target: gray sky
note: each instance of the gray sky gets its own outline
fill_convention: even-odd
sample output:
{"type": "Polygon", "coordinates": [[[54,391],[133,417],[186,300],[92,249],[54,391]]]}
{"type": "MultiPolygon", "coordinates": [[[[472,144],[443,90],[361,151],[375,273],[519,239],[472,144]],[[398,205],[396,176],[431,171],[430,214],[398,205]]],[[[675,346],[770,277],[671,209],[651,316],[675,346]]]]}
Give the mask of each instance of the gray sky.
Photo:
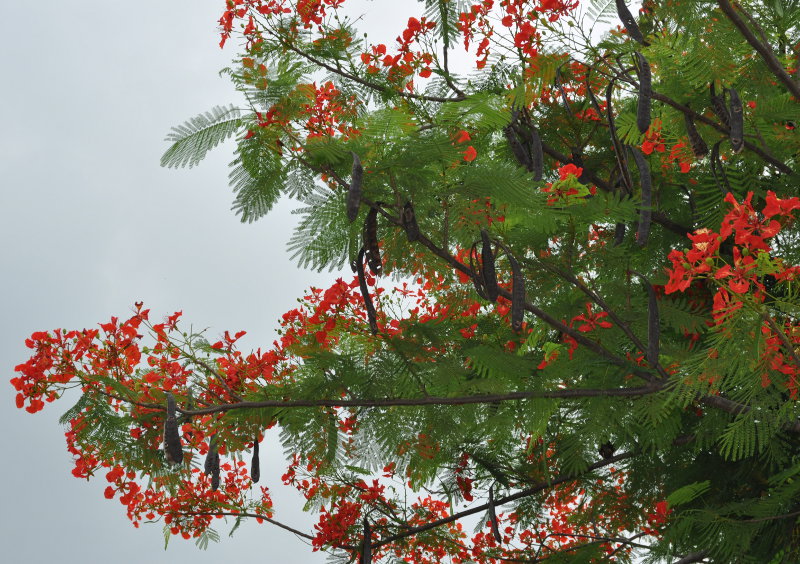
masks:
{"type": "MultiPolygon", "coordinates": [[[[165,554],[161,525],[131,526],[118,500],[105,500],[103,476],[88,483],[74,478],[58,417],[71,405],[59,401],[34,416],[15,408],[13,390],[8,383],[14,366],[30,356],[23,340],[36,330],[94,327],[112,316],[128,315],[139,299],[158,317],[183,309],[185,321],[210,329],[212,338],[226,330],[248,330],[243,347],[270,346],[278,319],[309,284],[328,285],[337,275],[300,272],[285,253],[285,243],[295,219],[287,213],[294,205],[284,202],[266,220],[243,226],[230,210],[232,196],[226,179],[233,146],[217,148],[198,168],[178,170],[160,169],[159,158],[167,146],[163,140],[170,127],[214,106],[239,100],[229,81],[216,75],[238,52],[234,43],[220,51],[216,26],[225,0],[120,1],[39,0],[0,3],[4,31],[0,40],[0,63],[4,75],[0,113],[0,234],[2,238],[0,290],[0,343],[4,391],[0,410],[4,459],[0,469],[0,522],[4,559],[9,562],[209,562],[255,555],[263,562],[322,562],[325,558],[292,535],[269,525],[247,524],[228,539],[230,525],[218,527],[223,541],[201,553],[192,542],[173,537],[165,554]]],[[[300,511],[304,500],[279,486],[283,460],[274,447],[262,446],[262,482],[272,488],[279,519],[310,532],[312,519],[300,511]]]]}

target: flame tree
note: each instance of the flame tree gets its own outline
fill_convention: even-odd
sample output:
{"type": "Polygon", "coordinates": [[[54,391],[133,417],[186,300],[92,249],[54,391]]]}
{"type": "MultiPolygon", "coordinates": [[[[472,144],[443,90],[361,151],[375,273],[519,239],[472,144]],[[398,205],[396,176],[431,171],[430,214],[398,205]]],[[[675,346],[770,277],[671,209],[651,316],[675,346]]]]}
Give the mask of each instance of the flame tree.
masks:
{"type": "Polygon", "coordinates": [[[114,318],[92,329],[36,332],[26,341],[33,354],[12,379],[18,407],[33,413],[77,387],[81,399],[62,416],[76,477],[106,482],[105,497],[119,499],[134,524],[160,519],[168,532],[205,543],[216,537],[213,521],[251,518],[293,531],[342,561],[428,563],[573,561],[794,562],[800,558],[800,423],[797,402],[800,345],[797,208],[799,2],[647,1],[636,14],[623,1],[485,0],[479,3],[427,0],[397,29],[397,39],[378,43],[359,32],[344,0],[228,0],[220,20],[221,46],[234,37],[244,51],[226,71],[247,104],[216,108],[173,129],[163,166],[195,166],[211,148],[234,135],[237,145],[230,175],[236,213],[245,221],[259,220],[284,195],[302,203],[290,249],[302,267],[354,270],[325,289],[312,289],[280,321],[280,338],[270,347],[245,354],[236,347],[242,332],[215,340],[180,328],[180,311],[155,322],[141,303],[127,319],[114,318]],[[319,520],[312,531],[298,531],[281,521],[260,478],[258,445],[266,429],[277,426],[290,461],[282,480],[298,488],[319,520]],[[449,61],[468,54],[470,72],[456,72],[449,61]],[[472,533],[461,520],[476,515],[481,526],[472,533]],[[602,35],[594,29],[605,20],[612,28],[602,35]]]}

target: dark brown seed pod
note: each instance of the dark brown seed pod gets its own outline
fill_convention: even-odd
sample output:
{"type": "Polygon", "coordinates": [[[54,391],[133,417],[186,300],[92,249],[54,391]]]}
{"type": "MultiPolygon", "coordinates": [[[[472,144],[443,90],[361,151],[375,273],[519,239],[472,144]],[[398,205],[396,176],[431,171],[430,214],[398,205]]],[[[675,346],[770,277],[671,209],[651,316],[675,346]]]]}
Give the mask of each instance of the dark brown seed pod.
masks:
{"type": "Polygon", "coordinates": [[[709,151],[708,146],[700,135],[696,128],[693,118],[690,114],[686,113],[684,116],[687,133],[694,155],[699,158],[705,156],[709,151]]]}
{"type": "Polygon", "coordinates": [[[534,176],[534,180],[538,182],[542,180],[543,172],[543,149],[541,139],[537,129],[531,125],[529,129],[529,143],[531,158],[531,171],[534,176]]]}
{"type": "Polygon", "coordinates": [[[568,100],[563,87],[561,71],[561,65],[556,69],[555,76],[555,87],[559,90],[562,102],[568,114],[572,115],[572,111],[568,100]]]}
{"type": "Polygon", "coordinates": [[[515,158],[519,164],[529,170],[532,168],[532,165],[529,152],[522,144],[515,129],[511,123],[503,128],[503,132],[515,158]]]}
{"type": "Polygon", "coordinates": [[[646,360],[651,366],[655,366],[658,362],[660,350],[660,318],[656,293],[654,288],[647,278],[638,272],[632,270],[631,273],[639,277],[646,289],[648,296],[648,345],[646,353],[646,360]]]}
{"type": "Polygon", "coordinates": [[[733,152],[738,153],[743,149],[743,108],[742,103],[737,91],[731,87],[728,91],[730,99],[730,140],[733,152]]]}
{"type": "Polygon", "coordinates": [[[219,458],[216,442],[216,435],[213,435],[210,440],[209,444],[209,448],[204,462],[204,471],[205,475],[210,475],[213,473],[215,465],[218,465],[218,456],[219,458]]]}
{"type": "Polygon", "coordinates": [[[710,98],[712,110],[715,114],[725,126],[730,126],[730,118],[724,99],[724,93],[719,95],[716,94],[715,86],[714,82],[710,82],[710,98]]]}
{"type": "Polygon", "coordinates": [[[250,475],[253,483],[257,483],[260,479],[260,470],[259,447],[259,442],[257,436],[254,442],[251,465],[250,475]]]}
{"type": "Polygon", "coordinates": [[[652,181],[649,166],[644,156],[638,148],[629,146],[639,171],[641,187],[641,198],[639,222],[637,232],[637,244],[640,246],[645,246],[649,237],[651,223],[651,219],[652,193],[651,195],[652,181]]]}
{"type": "Polygon", "coordinates": [[[413,207],[410,201],[405,203],[402,211],[401,220],[403,226],[406,232],[407,238],[409,242],[413,242],[419,239],[420,234],[413,207]]]}
{"type": "Polygon", "coordinates": [[[351,180],[347,196],[347,215],[350,222],[353,222],[357,217],[361,199],[363,174],[363,168],[359,157],[356,153],[352,153],[353,157],[353,162],[351,176],[351,180]]]}
{"type": "Polygon", "coordinates": [[[216,491],[218,489],[220,481],[220,460],[216,440],[216,435],[212,435],[209,445],[209,449],[204,462],[204,473],[211,476],[211,485],[212,491],[216,491]]]}
{"type": "Polygon", "coordinates": [[[615,447],[611,441],[607,441],[607,442],[603,444],[599,447],[598,451],[604,460],[608,460],[613,457],[615,451],[615,447]]]}
{"type": "Polygon", "coordinates": [[[363,530],[364,530],[359,563],[362,564],[372,564],[371,542],[372,532],[366,515],[363,520],[363,530]]]}
{"type": "Polygon", "coordinates": [[[511,317],[511,323],[513,331],[520,331],[524,320],[525,286],[524,277],[519,264],[515,257],[505,248],[512,271],[512,294],[511,317]]]}
{"type": "Polygon", "coordinates": [[[492,302],[496,302],[499,292],[496,275],[495,266],[495,257],[488,234],[484,229],[481,229],[482,250],[481,251],[481,274],[487,297],[492,302]]]}
{"type": "Polygon", "coordinates": [[[359,284],[371,331],[373,335],[378,334],[378,327],[376,319],[376,312],[371,298],[366,280],[364,268],[364,262],[365,250],[363,246],[359,251],[356,261],[356,265],[359,284]]]}
{"type": "Polygon", "coordinates": [[[615,234],[613,246],[618,246],[623,243],[626,231],[626,224],[622,222],[617,222],[615,228],[615,234]]]}
{"type": "Polygon", "coordinates": [[[174,397],[171,392],[166,392],[167,406],[166,418],[164,423],[163,444],[164,451],[167,462],[174,465],[182,464],[183,460],[183,454],[178,426],[176,416],[176,405],[174,397]]]}
{"type": "Polygon", "coordinates": [[[626,193],[630,195],[633,191],[633,186],[631,177],[628,169],[627,156],[621,143],[620,142],[616,132],[615,122],[613,112],[612,98],[614,83],[612,79],[606,89],[605,97],[606,101],[606,111],[607,122],[609,126],[609,131],[618,165],[623,177],[626,193]]]}
{"type": "Polygon", "coordinates": [[[644,39],[636,21],[627,7],[623,0],[615,0],[617,12],[619,17],[631,38],[632,38],[638,42],[644,44],[644,39]]]}
{"type": "Polygon", "coordinates": [[[382,271],[382,265],[378,241],[377,230],[377,219],[378,209],[373,207],[369,211],[366,218],[363,235],[364,247],[366,250],[367,263],[372,274],[376,275],[380,275],[382,271]]]}
{"type": "Polygon", "coordinates": [[[472,245],[469,255],[470,263],[470,274],[477,294],[483,299],[487,300],[489,299],[484,290],[484,284],[482,280],[482,274],[477,265],[477,243],[472,245]]]}
{"type": "Polygon", "coordinates": [[[651,99],[652,95],[651,72],[649,63],[641,53],[636,52],[638,64],[638,70],[639,86],[637,106],[637,126],[641,134],[644,133],[649,129],[651,121],[651,99]]]}
{"type": "Polygon", "coordinates": [[[488,510],[491,529],[494,537],[499,546],[502,542],[502,537],[499,530],[498,524],[498,520],[496,515],[494,502],[493,495],[493,488],[489,488],[489,493],[488,510]]]}
{"type": "Polygon", "coordinates": [[[217,463],[214,468],[211,475],[211,487],[212,491],[216,491],[219,487],[220,483],[220,473],[219,462],[217,459],[217,463]]]}

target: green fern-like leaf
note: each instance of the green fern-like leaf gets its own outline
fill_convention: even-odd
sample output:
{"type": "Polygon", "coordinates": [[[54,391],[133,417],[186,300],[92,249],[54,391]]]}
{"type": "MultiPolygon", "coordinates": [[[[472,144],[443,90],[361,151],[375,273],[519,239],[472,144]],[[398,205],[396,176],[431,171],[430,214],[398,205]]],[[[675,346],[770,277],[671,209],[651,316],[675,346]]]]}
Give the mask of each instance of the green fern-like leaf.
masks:
{"type": "Polygon", "coordinates": [[[173,143],[161,158],[161,166],[173,168],[189,166],[191,168],[200,162],[209,151],[236,133],[243,126],[239,110],[232,106],[228,107],[216,106],[209,111],[198,115],[188,120],[184,124],[172,128],[171,132],[167,135],[166,140],[173,143]]]}

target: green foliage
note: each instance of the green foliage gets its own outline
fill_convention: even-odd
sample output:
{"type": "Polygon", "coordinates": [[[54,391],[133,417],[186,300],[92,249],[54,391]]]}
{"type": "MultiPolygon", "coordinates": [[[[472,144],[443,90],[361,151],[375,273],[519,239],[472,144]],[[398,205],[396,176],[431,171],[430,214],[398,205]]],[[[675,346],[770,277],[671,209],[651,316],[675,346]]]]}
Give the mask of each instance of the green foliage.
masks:
{"type": "Polygon", "coordinates": [[[203,160],[207,152],[235,134],[242,126],[239,110],[232,106],[226,107],[216,106],[209,111],[198,115],[179,126],[173,127],[171,133],[167,135],[166,140],[172,143],[171,147],[165,152],[161,159],[161,166],[173,168],[189,166],[191,168],[203,160]]]}

